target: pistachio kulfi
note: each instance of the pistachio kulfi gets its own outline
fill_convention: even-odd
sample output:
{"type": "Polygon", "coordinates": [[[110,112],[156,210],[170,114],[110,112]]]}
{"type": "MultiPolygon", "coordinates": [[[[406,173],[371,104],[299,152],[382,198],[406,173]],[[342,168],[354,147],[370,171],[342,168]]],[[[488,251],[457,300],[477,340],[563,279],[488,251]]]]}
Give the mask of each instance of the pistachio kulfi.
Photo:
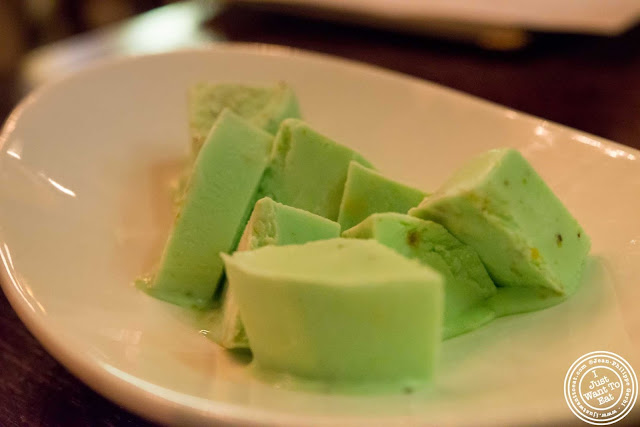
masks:
{"type": "Polygon", "coordinates": [[[188,93],[188,107],[189,125],[193,155],[197,154],[217,117],[226,108],[230,109],[253,125],[262,129],[271,134],[275,134],[282,120],[292,117],[299,118],[300,114],[297,98],[291,87],[281,82],[271,86],[251,86],[225,83],[221,84],[207,83],[199,83],[192,86],[188,93]]]}
{"type": "MultiPolygon", "coordinates": [[[[269,245],[281,245],[300,244],[318,240],[336,238],[340,236],[340,226],[335,222],[300,209],[295,208],[278,203],[266,197],[257,202],[238,245],[237,251],[252,250],[269,245]]],[[[228,349],[249,348],[249,343],[240,316],[233,290],[226,281],[221,300],[222,314],[219,321],[215,316],[216,323],[207,326],[210,332],[207,336],[211,338],[219,344],[228,349]]]]}
{"type": "Polygon", "coordinates": [[[371,168],[371,164],[355,151],[339,144],[312,129],[303,121],[296,119],[288,119],[283,121],[275,138],[270,160],[261,185],[260,194],[271,198],[278,202],[314,213],[334,221],[338,219],[338,214],[350,162],[354,161],[371,168]]]}
{"type": "Polygon", "coordinates": [[[336,238],[298,245],[268,246],[252,251],[239,251],[230,256],[223,254],[229,281],[234,292],[252,349],[255,370],[287,378],[297,378],[323,384],[326,389],[345,387],[379,387],[399,390],[428,383],[433,377],[440,347],[443,304],[443,278],[437,271],[406,258],[373,240],[336,238]]]}
{"type": "Polygon", "coordinates": [[[497,290],[476,252],[469,246],[461,242],[453,236],[442,226],[434,222],[420,219],[403,214],[391,213],[382,213],[369,216],[366,220],[354,227],[343,232],[343,237],[366,239],[373,239],[393,249],[405,257],[417,260],[421,263],[441,273],[445,280],[445,300],[443,338],[449,338],[473,330],[494,319],[496,315],[488,304],[489,298],[495,295],[497,290]]]}
{"type": "Polygon", "coordinates": [[[338,222],[344,231],[364,221],[370,214],[388,212],[407,213],[409,209],[415,207],[428,195],[420,190],[387,178],[378,172],[352,161],[349,166],[348,172],[338,216],[338,222]]]}
{"type": "Polygon", "coordinates": [[[225,108],[229,109],[255,126],[262,129],[271,134],[275,134],[282,120],[291,117],[300,117],[300,113],[297,98],[291,87],[283,83],[264,87],[225,83],[216,84],[212,83],[198,83],[189,88],[188,95],[188,112],[189,130],[191,142],[191,159],[186,165],[184,170],[171,184],[171,195],[175,211],[179,210],[184,200],[184,193],[190,176],[192,172],[192,163],[199,151],[214,122],[225,108]]]}
{"type": "Polygon", "coordinates": [[[205,308],[211,301],[223,274],[223,263],[219,256],[219,252],[228,252],[234,250],[251,211],[258,186],[268,161],[273,137],[268,133],[252,125],[229,110],[224,110],[217,119],[196,159],[186,190],[184,201],[178,213],[162,254],[159,266],[155,274],[142,285],[150,294],[160,299],[181,305],[205,308]]]}
{"type": "MultiPolygon", "coordinates": [[[[524,289],[530,298],[552,301],[573,294],[579,285],[583,268],[590,246],[590,239],[577,221],[532,167],[519,152],[513,149],[504,148],[491,150],[475,158],[460,169],[435,193],[427,198],[417,207],[410,210],[410,215],[440,223],[456,237],[476,250],[496,285],[501,287],[524,289]]],[[[518,305],[518,300],[519,296],[510,302],[518,305]]],[[[510,312],[518,312],[517,307],[511,307],[510,312]]]]}

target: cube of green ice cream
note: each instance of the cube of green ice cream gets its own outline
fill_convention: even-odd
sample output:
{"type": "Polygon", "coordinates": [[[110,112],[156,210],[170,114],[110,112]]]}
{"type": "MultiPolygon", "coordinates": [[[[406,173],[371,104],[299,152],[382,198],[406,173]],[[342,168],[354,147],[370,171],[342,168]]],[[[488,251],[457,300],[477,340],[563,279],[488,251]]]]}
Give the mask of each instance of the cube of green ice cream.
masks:
{"type": "MultiPolygon", "coordinates": [[[[336,238],[340,236],[340,228],[337,223],[320,216],[275,202],[271,199],[264,197],[257,202],[238,245],[237,251],[252,250],[269,245],[282,245],[299,244],[318,240],[336,238]]],[[[238,307],[233,290],[226,282],[221,299],[220,316],[212,315],[213,322],[205,327],[210,331],[208,336],[219,344],[228,349],[249,348],[249,343],[239,313],[238,307]]]]}
{"type": "Polygon", "coordinates": [[[456,239],[442,226],[436,223],[397,213],[383,213],[372,215],[356,226],[343,232],[343,237],[366,239],[373,239],[393,249],[400,254],[408,258],[415,259],[441,273],[445,280],[445,302],[443,338],[449,338],[473,330],[494,319],[496,315],[488,304],[488,299],[496,294],[496,288],[477,254],[472,248],[456,239]]]}
{"type": "Polygon", "coordinates": [[[338,222],[344,231],[364,221],[370,214],[388,212],[407,213],[411,207],[415,207],[428,195],[422,191],[392,180],[385,177],[381,174],[356,162],[352,161],[349,166],[348,172],[338,216],[338,222]]]}
{"type": "Polygon", "coordinates": [[[290,383],[290,377],[306,380],[326,388],[378,388],[398,390],[426,383],[433,377],[440,346],[443,303],[443,277],[434,270],[421,265],[372,240],[346,239],[339,238],[313,242],[302,245],[268,246],[252,251],[236,252],[231,256],[223,255],[229,281],[235,293],[254,357],[255,368],[266,377],[282,378],[284,384],[290,383]]]}
{"type": "MultiPolygon", "coordinates": [[[[474,159],[460,169],[436,192],[410,211],[410,215],[435,221],[443,225],[456,237],[476,250],[496,285],[510,289],[507,293],[516,297],[509,302],[512,306],[503,310],[496,306],[497,310],[506,314],[533,309],[535,304],[528,308],[516,289],[521,289],[531,298],[553,302],[574,293],[579,285],[584,263],[590,247],[590,239],[572,215],[520,153],[513,149],[496,149],[485,153],[474,159]]],[[[496,298],[503,298],[499,292],[496,298]]]]}
{"type": "Polygon", "coordinates": [[[258,186],[267,163],[272,141],[271,135],[251,125],[227,109],[218,117],[197,158],[187,188],[184,201],[165,246],[157,271],[144,286],[149,293],[157,298],[181,305],[199,307],[205,307],[210,303],[220,281],[224,265],[218,253],[234,250],[250,213],[258,186]]]}
{"type": "Polygon", "coordinates": [[[266,171],[261,187],[260,195],[268,196],[281,203],[308,211],[335,221],[337,219],[349,165],[352,160],[367,166],[372,166],[360,154],[344,146],[340,145],[310,128],[305,122],[297,119],[287,119],[282,124],[275,138],[269,166],[266,171]]]}
{"type": "Polygon", "coordinates": [[[197,154],[217,117],[226,108],[230,109],[253,125],[273,134],[277,132],[281,121],[289,117],[300,118],[300,113],[297,98],[291,87],[282,82],[270,87],[251,86],[236,84],[222,84],[200,83],[191,87],[188,94],[189,123],[193,155],[197,154]]]}

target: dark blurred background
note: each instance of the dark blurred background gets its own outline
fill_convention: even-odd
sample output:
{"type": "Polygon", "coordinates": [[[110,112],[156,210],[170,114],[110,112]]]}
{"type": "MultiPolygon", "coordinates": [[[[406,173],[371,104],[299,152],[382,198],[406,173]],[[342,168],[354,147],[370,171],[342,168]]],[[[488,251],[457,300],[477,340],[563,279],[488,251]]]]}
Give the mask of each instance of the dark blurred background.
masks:
{"type": "Polygon", "coordinates": [[[34,48],[64,39],[68,37],[119,22],[136,15],[173,2],[169,0],[1,0],[0,5],[0,73],[6,74],[16,70],[23,55],[34,48]]]}
{"type": "MultiPolygon", "coordinates": [[[[494,26],[483,23],[434,20],[393,23],[378,15],[334,13],[318,8],[295,9],[282,4],[268,7],[264,0],[197,0],[176,2],[168,0],[0,0],[0,123],[23,95],[40,84],[83,67],[95,61],[120,55],[158,52],[222,41],[235,41],[283,44],[363,61],[417,76],[526,112],[632,146],[640,147],[640,29],[635,23],[640,12],[640,0],[635,14],[630,13],[623,24],[611,30],[572,32],[571,28],[560,28],[561,32],[543,32],[512,25],[494,26]]],[[[608,6],[635,0],[602,0],[604,17],[608,6]]]]}
{"type": "Polygon", "coordinates": [[[7,71],[17,66],[21,56],[34,47],[60,40],[76,34],[94,29],[126,19],[135,15],[173,2],[169,0],[3,0],[0,4],[0,70],[7,71]]]}

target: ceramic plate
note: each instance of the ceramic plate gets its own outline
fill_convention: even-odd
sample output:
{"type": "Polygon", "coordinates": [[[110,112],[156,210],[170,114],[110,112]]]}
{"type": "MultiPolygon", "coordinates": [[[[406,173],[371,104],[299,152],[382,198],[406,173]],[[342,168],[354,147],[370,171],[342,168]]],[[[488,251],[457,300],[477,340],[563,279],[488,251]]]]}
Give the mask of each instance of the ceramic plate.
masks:
{"type": "Polygon", "coordinates": [[[217,421],[231,424],[326,425],[425,424],[522,424],[576,421],[563,398],[563,379],[572,362],[585,353],[597,350],[615,351],[640,369],[636,356],[640,343],[640,313],[635,306],[640,297],[640,197],[640,152],[423,81],[365,65],[309,53],[268,46],[220,45],[207,49],[131,58],[100,65],[38,90],[23,101],[6,122],[0,138],[0,235],[3,289],[19,316],[50,353],[82,380],[115,402],[154,420],[178,425],[217,421]],[[363,153],[386,174],[425,189],[434,189],[456,167],[475,154],[494,147],[511,146],[521,150],[592,236],[593,247],[581,290],[568,302],[544,311],[500,319],[477,331],[445,342],[438,379],[432,391],[408,395],[364,396],[327,395],[275,388],[248,375],[246,359],[226,353],[200,334],[192,318],[177,307],[152,299],[132,286],[132,279],[148,270],[157,258],[171,221],[168,185],[188,152],[188,140],[185,90],[189,85],[201,81],[268,83],[284,79],[296,89],[305,116],[318,130],[363,153]]]}

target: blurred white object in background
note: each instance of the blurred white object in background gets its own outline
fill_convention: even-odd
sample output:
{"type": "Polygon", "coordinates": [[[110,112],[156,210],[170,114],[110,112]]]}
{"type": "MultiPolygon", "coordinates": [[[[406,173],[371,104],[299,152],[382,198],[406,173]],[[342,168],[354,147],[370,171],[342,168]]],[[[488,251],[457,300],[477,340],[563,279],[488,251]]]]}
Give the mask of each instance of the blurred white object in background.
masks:
{"type": "Polygon", "coordinates": [[[394,27],[401,30],[416,32],[432,33],[445,29],[445,23],[456,23],[452,30],[457,31],[461,24],[485,25],[491,27],[504,27],[514,29],[611,35],[622,33],[636,23],[640,15],[640,0],[635,0],[224,0],[229,3],[248,4],[284,10],[293,13],[315,14],[332,19],[356,21],[374,26],[394,27]]]}
{"type": "Polygon", "coordinates": [[[204,29],[203,24],[218,10],[218,2],[203,0],[196,0],[175,3],[158,8],[121,23],[114,24],[86,33],[75,36],[34,50],[25,57],[22,68],[21,77],[25,92],[48,80],[55,79],[72,72],[77,71],[97,61],[127,55],[163,52],[195,46],[222,39],[217,35],[204,29]]]}

